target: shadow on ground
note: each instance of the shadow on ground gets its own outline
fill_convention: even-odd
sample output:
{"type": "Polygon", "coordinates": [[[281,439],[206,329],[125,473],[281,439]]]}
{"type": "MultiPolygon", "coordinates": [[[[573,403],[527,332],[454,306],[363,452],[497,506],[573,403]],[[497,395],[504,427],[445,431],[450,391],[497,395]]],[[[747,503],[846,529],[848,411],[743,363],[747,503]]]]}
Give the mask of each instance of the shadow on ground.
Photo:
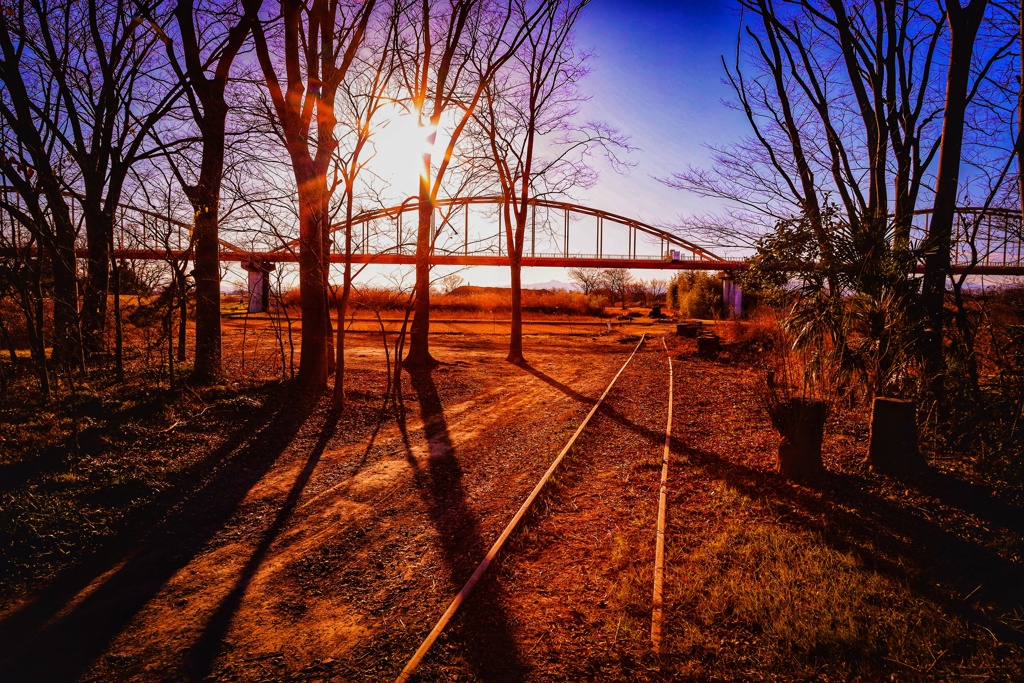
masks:
{"type": "MultiPolygon", "coordinates": [[[[671,439],[672,453],[687,456],[687,466],[696,466],[713,479],[723,481],[744,495],[764,503],[780,521],[815,535],[836,550],[853,554],[867,566],[900,582],[908,582],[923,596],[950,612],[990,631],[1002,641],[1024,646],[1024,632],[965,601],[965,595],[990,604],[1003,616],[1024,614],[1024,566],[1003,556],[984,543],[944,527],[929,518],[928,511],[897,503],[880,493],[880,476],[867,472],[829,472],[795,486],[779,473],[752,468],[711,452],[693,448],[677,437],[671,439]]],[[[930,468],[923,472],[906,476],[898,482],[986,522],[988,526],[1020,534],[1024,521],[1024,510],[999,500],[983,488],[930,468]]],[[[640,426],[605,404],[597,412],[647,438],[664,439],[664,433],[640,426]]]]}
{"type": "MultiPolygon", "coordinates": [[[[175,573],[188,564],[228,520],[252,488],[276,462],[315,409],[316,399],[287,386],[270,395],[262,408],[236,430],[221,446],[209,454],[162,497],[167,510],[162,520],[148,531],[141,542],[113,544],[106,552],[65,575],[0,624],[0,679],[7,681],[73,681],[82,675],[106,650],[131,619],[175,573]],[[82,598],[80,593],[93,583],[98,584],[82,598]]],[[[208,630],[216,631],[236,606],[229,597],[208,630]]],[[[303,485],[316,461],[311,459],[299,479],[303,485]]],[[[290,510],[285,504],[274,530],[279,529],[290,510]]],[[[288,500],[302,489],[298,480],[288,500]]],[[[259,548],[250,563],[260,559],[259,548]]]]}
{"type": "MultiPolygon", "coordinates": [[[[414,472],[414,480],[437,533],[442,557],[451,585],[460,587],[469,577],[488,549],[481,537],[476,517],[467,506],[461,468],[449,432],[440,395],[429,371],[410,371],[411,382],[416,393],[428,449],[427,465],[423,468],[411,451],[407,450],[407,459],[414,472]]],[[[463,643],[460,631],[472,632],[473,646],[459,648],[479,678],[490,681],[522,680],[524,672],[517,645],[503,605],[501,593],[492,586],[480,587],[470,599],[471,604],[457,620],[457,627],[452,630],[448,642],[463,643]]],[[[449,598],[445,597],[445,604],[438,606],[437,617],[441,616],[449,598]]],[[[407,435],[404,443],[409,450],[409,442],[407,435]]]]}

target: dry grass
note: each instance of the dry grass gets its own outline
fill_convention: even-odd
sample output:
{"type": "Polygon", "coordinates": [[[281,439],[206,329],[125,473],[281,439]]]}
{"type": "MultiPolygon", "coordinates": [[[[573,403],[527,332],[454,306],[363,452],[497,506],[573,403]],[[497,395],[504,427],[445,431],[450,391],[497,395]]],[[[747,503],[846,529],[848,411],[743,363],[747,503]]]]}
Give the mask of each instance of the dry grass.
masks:
{"type": "Polygon", "coordinates": [[[676,620],[669,643],[673,658],[705,661],[713,654],[726,668],[739,671],[756,662],[750,676],[764,679],[817,677],[879,680],[882,672],[891,669],[894,680],[927,678],[934,673],[936,680],[963,677],[982,670],[994,680],[1019,680],[1024,671],[1019,657],[1002,659],[1000,645],[957,616],[950,615],[897,576],[881,574],[852,553],[834,548],[815,534],[797,530],[773,516],[768,508],[721,482],[715,484],[702,513],[715,521],[712,531],[688,536],[692,546],[671,565],[670,584],[679,587],[674,599],[676,620]]]}
{"type": "MultiPolygon", "coordinates": [[[[535,290],[523,289],[522,294],[522,312],[555,315],[582,316],[594,316],[602,314],[608,303],[605,297],[561,290],[535,290]]],[[[464,286],[450,293],[434,293],[431,297],[431,310],[440,313],[450,312],[511,313],[511,295],[508,289],[464,286]]],[[[407,302],[407,296],[387,289],[371,287],[361,287],[352,291],[351,307],[391,311],[401,310],[407,302]]],[[[288,306],[297,308],[300,302],[298,290],[290,290],[281,295],[281,302],[288,306]]]]}

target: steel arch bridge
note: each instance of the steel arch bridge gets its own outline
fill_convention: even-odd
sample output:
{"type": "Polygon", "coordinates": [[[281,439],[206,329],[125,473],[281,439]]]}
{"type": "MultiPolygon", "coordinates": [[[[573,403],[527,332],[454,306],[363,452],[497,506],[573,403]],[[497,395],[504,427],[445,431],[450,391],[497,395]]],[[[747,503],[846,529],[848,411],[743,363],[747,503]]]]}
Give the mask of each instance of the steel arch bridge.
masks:
{"type": "MultiPolygon", "coordinates": [[[[577,204],[538,199],[529,201],[530,219],[523,251],[522,266],[724,270],[744,267],[741,261],[721,257],[704,247],[665,230],[632,218],[577,204]],[[615,229],[619,238],[612,247],[606,246],[605,237],[615,229]],[[573,224],[584,218],[593,218],[592,228],[573,224]]],[[[433,205],[431,265],[478,266],[508,266],[509,260],[500,219],[491,218],[483,233],[479,216],[471,217],[471,209],[481,207],[496,210],[504,204],[502,197],[484,196],[440,200],[433,205]]],[[[416,229],[419,207],[418,199],[412,198],[399,205],[363,212],[352,218],[353,244],[351,262],[355,264],[412,265],[416,258],[416,229]],[[405,220],[412,213],[412,222],[405,220]]],[[[245,248],[221,239],[221,260],[268,264],[297,261],[298,239],[274,248],[245,248]]],[[[115,258],[138,259],[191,258],[184,247],[188,242],[186,234],[177,248],[155,249],[142,245],[136,248],[114,248],[115,258]]],[[[129,207],[129,212],[137,212],[152,219],[169,220],[153,212],[129,207]]],[[[328,257],[333,264],[347,261],[344,253],[332,251],[328,257]]],[[[179,229],[191,232],[191,225],[171,220],[179,229]]],[[[345,223],[334,223],[331,233],[345,230],[345,223]]]]}
{"type": "MultiPolygon", "coordinates": [[[[529,224],[524,245],[522,263],[523,267],[540,266],[564,267],[685,268],[717,269],[738,267],[740,263],[719,256],[704,247],[665,230],[631,218],[578,204],[539,199],[529,201],[529,224]],[[592,252],[571,248],[573,228],[571,218],[593,217],[592,252]],[[626,237],[626,253],[616,252],[605,247],[606,224],[617,227],[626,237]],[[538,251],[538,210],[544,211],[548,237],[554,237],[554,250],[550,241],[538,251]],[[561,219],[556,227],[551,215],[559,215],[561,219]],[[649,249],[641,249],[641,239],[649,249]]],[[[479,206],[503,207],[504,199],[498,195],[440,200],[436,204],[432,216],[431,263],[435,265],[509,265],[503,226],[499,217],[492,236],[482,237],[470,229],[470,207],[479,206]],[[439,239],[447,230],[453,238],[439,244],[439,239]]],[[[354,261],[393,264],[415,264],[415,227],[411,230],[412,242],[406,242],[403,217],[411,212],[418,221],[419,201],[411,198],[399,206],[365,212],[353,218],[354,261]],[[371,243],[369,226],[380,221],[394,221],[396,240],[393,248],[380,249],[371,243]]],[[[344,230],[343,223],[333,226],[333,231],[344,230]]]]}
{"type": "MultiPolygon", "coordinates": [[[[626,268],[635,269],[737,270],[747,267],[743,260],[725,258],[679,235],[629,217],[573,203],[537,199],[529,202],[530,212],[521,266],[626,268]],[[606,246],[605,236],[616,233],[619,239],[606,246]]],[[[436,202],[433,214],[431,264],[459,266],[509,266],[500,217],[471,218],[471,210],[482,208],[495,214],[504,202],[503,197],[485,196],[448,199],[436,202]]],[[[954,230],[953,272],[979,275],[1024,276],[1024,224],[1020,210],[1015,209],[960,207],[954,230]]],[[[363,212],[352,219],[353,243],[352,264],[410,265],[415,263],[418,200],[412,197],[400,205],[363,212]],[[404,217],[414,215],[408,231],[404,217]]],[[[192,258],[189,248],[192,225],[155,212],[125,205],[122,215],[122,238],[115,239],[114,258],[129,259],[192,258]],[[126,240],[127,224],[158,221],[177,231],[175,235],[165,234],[158,249],[144,236],[126,240]]],[[[222,238],[220,260],[257,264],[296,262],[297,240],[275,247],[244,248],[222,238]]],[[[911,241],[919,247],[927,233],[931,211],[916,211],[911,241]]],[[[329,256],[331,263],[344,263],[346,255],[334,250],[329,256]]],[[[344,222],[332,225],[332,234],[345,229],[344,222]]],[[[85,250],[80,250],[79,257],[86,258],[85,250]]]]}

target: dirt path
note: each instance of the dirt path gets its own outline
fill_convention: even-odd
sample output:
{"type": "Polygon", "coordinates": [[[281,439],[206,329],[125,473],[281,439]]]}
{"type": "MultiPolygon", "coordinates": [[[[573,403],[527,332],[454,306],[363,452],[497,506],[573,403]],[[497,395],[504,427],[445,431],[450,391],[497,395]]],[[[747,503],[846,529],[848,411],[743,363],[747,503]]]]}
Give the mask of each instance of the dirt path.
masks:
{"type": "MultiPolygon", "coordinates": [[[[667,339],[675,370],[675,404],[669,492],[664,655],[652,657],[649,640],[655,526],[668,377],[665,352],[656,338],[638,353],[501,559],[424,661],[418,680],[965,680],[980,671],[996,680],[1020,680],[1024,673],[1021,509],[939,467],[915,480],[897,480],[869,472],[864,465],[865,415],[838,413],[829,419],[823,452],[827,473],[814,482],[788,483],[773,471],[777,439],[756,396],[759,371],[731,344],[717,361],[696,357],[693,340],[667,339]]],[[[165,492],[175,505],[127,551],[104,554],[0,611],[0,681],[392,681],[632,349],[615,335],[599,337],[527,337],[528,368],[509,366],[497,338],[465,334],[439,337],[435,349],[445,364],[430,374],[405,378],[405,420],[379,419],[382,356],[371,340],[352,343],[349,406],[340,418],[281,391],[264,390],[270,402],[223,426],[224,434],[189,462],[188,484],[165,492]]],[[[202,444],[197,419],[180,426],[167,447],[202,444]]]]}
{"type": "MultiPolygon", "coordinates": [[[[275,413],[269,424],[221,457],[231,465],[210,483],[208,494],[184,501],[147,543],[73,596],[25,638],[10,670],[18,680],[253,680],[324,676],[350,680],[382,680],[394,675],[439,613],[438,608],[467,577],[485,550],[619,366],[630,348],[605,339],[578,338],[547,345],[542,338],[527,340],[531,367],[517,368],[501,361],[492,342],[462,338],[437,354],[452,361],[430,375],[407,378],[405,424],[388,421],[378,428],[375,407],[354,399],[338,430],[322,408],[307,416],[275,413]]],[[[510,640],[508,625],[498,624],[490,635],[500,644],[510,640]]],[[[363,359],[368,366],[377,361],[369,350],[363,359]]]]}
{"type": "Polygon", "coordinates": [[[451,635],[437,644],[418,673],[422,680],[620,680],[641,678],[649,648],[650,608],[660,456],[667,405],[667,357],[659,340],[653,339],[639,351],[565,461],[554,488],[544,494],[526,530],[516,536],[493,578],[484,582],[451,627],[451,635]],[[499,623],[511,636],[497,648],[492,635],[499,623]]]}

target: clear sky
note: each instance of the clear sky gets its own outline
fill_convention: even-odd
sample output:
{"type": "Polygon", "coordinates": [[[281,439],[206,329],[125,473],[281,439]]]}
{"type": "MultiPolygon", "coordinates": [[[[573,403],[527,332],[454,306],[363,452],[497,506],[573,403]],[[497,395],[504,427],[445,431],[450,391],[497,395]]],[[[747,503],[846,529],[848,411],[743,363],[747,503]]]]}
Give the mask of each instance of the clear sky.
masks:
{"type": "Polygon", "coordinates": [[[722,82],[721,56],[734,50],[738,19],[733,2],[677,2],[596,0],[589,5],[579,25],[579,42],[594,49],[593,71],[583,88],[593,96],[585,115],[610,122],[629,137],[638,150],[633,156],[637,165],[629,177],[621,178],[606,172],[599,186],[589,193],[592,202],[608,203],[607,209],[632,215],[656,224],[671,222],[677,214],[698,211],[703,205],[693,197],[661,185],[653,177],[665,177],[691,163],[699,164],[708,161],[705,145],[727,143],[743,131],[742,117],[721,104],[732,95],[722,82]]]}

